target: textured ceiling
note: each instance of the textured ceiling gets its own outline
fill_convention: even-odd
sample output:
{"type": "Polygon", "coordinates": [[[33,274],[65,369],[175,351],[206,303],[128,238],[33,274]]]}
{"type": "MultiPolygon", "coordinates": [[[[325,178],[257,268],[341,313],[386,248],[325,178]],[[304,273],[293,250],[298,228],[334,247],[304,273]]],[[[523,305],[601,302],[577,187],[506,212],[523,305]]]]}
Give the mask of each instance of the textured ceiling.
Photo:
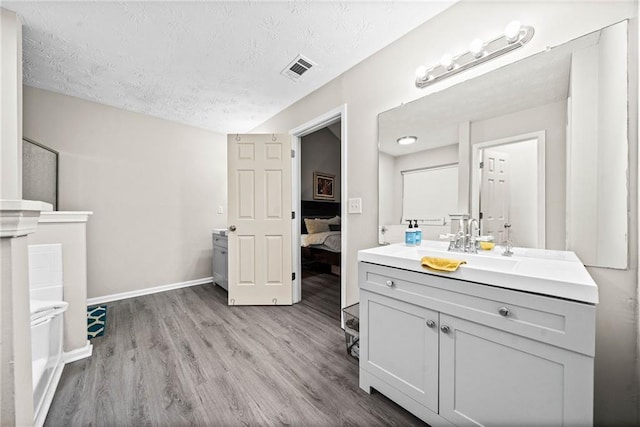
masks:
{"type": "Polygon", "coordinates": [[[598,43],[600,32],[595,32],[552,49],[526,58],[488,73],[381,114],[379,118],[379,145],[381,151],[393,156],[397,156],[458,143],[458,130],[459,124],[466,121],[479,121],[548,104],[568,98],[571,56],[574,51],[598,43]],[[412,145],[397,145],[397,138],[408,135],[418,136],[418,141],[412,145]]]}
{"type": "Polygon", "coordinates": [[[429,2],[392,2],[370,1],[338,2],[298,1],[160,2],[18,2],[2,1],[2,7],[18,12],[24,22],[24,84],[220,132],[243,132],[251,129],[450,6],[455,1],[429,2]],[[299,52],[318,64],[295,82],[279,73],[299,52]]]}

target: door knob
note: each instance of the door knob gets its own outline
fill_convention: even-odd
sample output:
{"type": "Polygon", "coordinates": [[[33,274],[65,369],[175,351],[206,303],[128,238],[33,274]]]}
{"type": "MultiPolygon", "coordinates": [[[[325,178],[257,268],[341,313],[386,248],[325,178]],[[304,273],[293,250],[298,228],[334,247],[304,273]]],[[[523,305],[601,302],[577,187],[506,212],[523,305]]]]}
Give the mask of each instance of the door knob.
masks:
{"type": "Polygon", "coordinates": [[[430,328],[432,328],[436,326],[436,325],[435,321],[434,321],[430,319],[426,321],[427,326],[430,328]]]}
{"type": "Polygon", "coordinates": [[[508,308],[503,306],[499,308],[499,314],[504,317],[505,317],[509,316],[510,312],[510,310],[508,308]]]}
{"type": "Polygon", "coordinates": [[[444,326],[440,326],[442,327],[440,328],[443,333],[448,334],[450,331],[450,327],[445,325],[442,325],[444,326]]]}
{"type": "Polygon", "coordinates": [[[234,225],[232,225],[228,227],[229,231],[234,232],[236,231],[236,226],[234,225]]]}

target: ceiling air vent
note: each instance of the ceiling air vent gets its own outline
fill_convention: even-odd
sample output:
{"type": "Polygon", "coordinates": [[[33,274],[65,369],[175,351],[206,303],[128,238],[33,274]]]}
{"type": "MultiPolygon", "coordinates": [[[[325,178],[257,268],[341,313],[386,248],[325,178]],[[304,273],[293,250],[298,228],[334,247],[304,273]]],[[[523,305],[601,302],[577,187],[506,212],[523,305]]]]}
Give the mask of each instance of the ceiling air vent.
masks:
{"type": "Polygon", "coordinates": [[[299,78],[316,64],[307,58],[299,54],[295,59],[284,68],[281,73],[282,74],[294,80],[298,80],[299,78]]]}

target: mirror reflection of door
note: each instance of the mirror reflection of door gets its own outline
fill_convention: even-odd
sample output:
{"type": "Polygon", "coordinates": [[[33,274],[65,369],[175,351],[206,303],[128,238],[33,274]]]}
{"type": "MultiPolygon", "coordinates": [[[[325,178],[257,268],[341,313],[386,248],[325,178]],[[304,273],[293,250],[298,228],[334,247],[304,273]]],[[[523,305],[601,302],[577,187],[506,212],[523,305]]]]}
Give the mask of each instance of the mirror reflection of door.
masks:
{"type": "Polygon", "coordinates": [[[498,244],[505,242],[504,227],[505,222],[511,224],[509,239],[515,246],[523,247],[544,248],[542,238],[544,234],[539,216],[544,214],[544,210],[539,207],[544,205],[544,165],[540,164],[539,143],[538,138],[523,139],[515,136],[511,142],[502,141],[499,145],[490,146],[481,150],[482,167],[480,173],[479,209],[482,235],[492,235],[498,244]]]}
{"type": "Polygon", "coordinates": [[[497,151],[485,149],[482,154],[481,173],[480,212],[481,231],[483,235],[488,235],[493,236],[496,242],[500,243],[505,240],[504,231],[504,224],[509,221],[509,170],[508,155],[504,153],[497,151]]]}

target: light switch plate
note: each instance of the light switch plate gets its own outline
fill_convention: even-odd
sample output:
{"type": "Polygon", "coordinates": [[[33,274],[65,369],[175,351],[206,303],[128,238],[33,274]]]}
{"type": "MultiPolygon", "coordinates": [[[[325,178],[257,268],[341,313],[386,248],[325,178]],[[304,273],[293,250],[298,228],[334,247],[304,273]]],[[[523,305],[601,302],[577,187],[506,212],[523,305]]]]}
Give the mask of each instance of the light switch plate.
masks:
{"type": "Polygon", "coordinates": [[[353,214],[358,214],[362,213],[362,199],[360,198],[352,198],[348,199],[348,213],[353,214]]]}
{"type": "Polygon", "coordinates": [[[224,212],[223,206],[221,205],[219,205],[217,211],[218,214],[223,214],[224,212]]]}

